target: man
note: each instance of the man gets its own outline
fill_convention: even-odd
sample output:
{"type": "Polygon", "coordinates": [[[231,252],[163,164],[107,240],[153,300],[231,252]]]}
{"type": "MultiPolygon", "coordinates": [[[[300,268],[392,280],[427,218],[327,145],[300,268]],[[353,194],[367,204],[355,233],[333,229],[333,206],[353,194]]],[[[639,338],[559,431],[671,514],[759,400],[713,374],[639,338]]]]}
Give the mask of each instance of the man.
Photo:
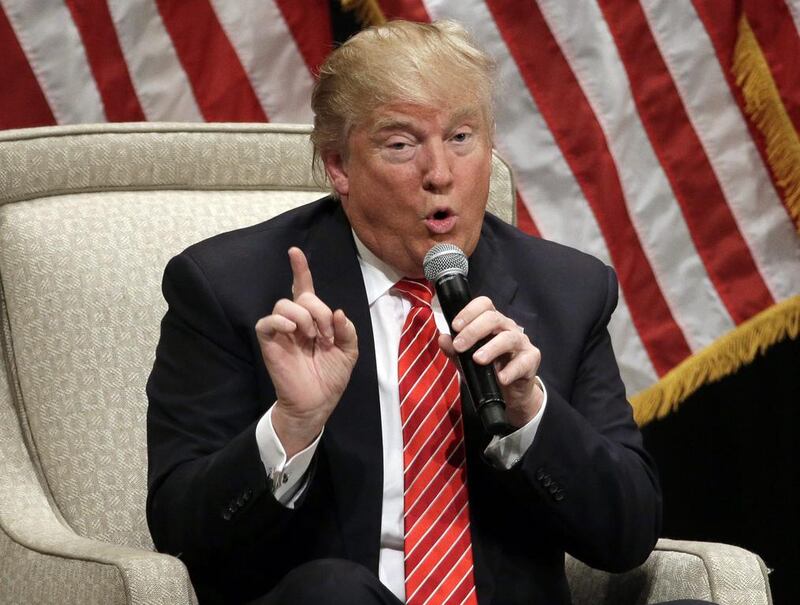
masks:
{"type": "Polygon", "coordinates": [[[618,296],[614,272],[587,255],[527,236],[484,213],[488,194],[493,129],[491,63],[458,25],[393,23],[358,34],[327,58],[314,93],[314,147],[335,195],[257,225],[194,245],[168,263],[163,290],[169,304],[148,389],[149,524],[157,547],[184,559],[202,603],[398,603],[569,603],[564,567],[565,550],[593,566],[619,572],[643,562],[660,531],[660,496],[656,475],[631,416],[606,328],[618,296]],[[429,286],[421,281],[423,255],[439,241],[457,244],[469,256],[471,289],[478,296],[455,317],[453,341],[429,286]],[[501,439],[485,435],[450,358],[483,340],[473,360],[495,366],[514,432],[501,439]]]}

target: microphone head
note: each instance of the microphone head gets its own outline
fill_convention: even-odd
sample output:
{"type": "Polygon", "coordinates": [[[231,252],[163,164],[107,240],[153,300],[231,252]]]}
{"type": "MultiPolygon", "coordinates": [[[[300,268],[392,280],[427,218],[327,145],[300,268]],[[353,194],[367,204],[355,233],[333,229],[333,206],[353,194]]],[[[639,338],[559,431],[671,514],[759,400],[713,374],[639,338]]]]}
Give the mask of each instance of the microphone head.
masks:
{"type": "Polygon", "coordinates": [[[431,282],[434,283],[447,276],[455,274],[462,275],[466,277],[468,273],[468,261],[466,256],[460,248],[450,243],[440,243],[433,246],[426,254],[423,261],[423,268],[426,279],[431,282]]]}

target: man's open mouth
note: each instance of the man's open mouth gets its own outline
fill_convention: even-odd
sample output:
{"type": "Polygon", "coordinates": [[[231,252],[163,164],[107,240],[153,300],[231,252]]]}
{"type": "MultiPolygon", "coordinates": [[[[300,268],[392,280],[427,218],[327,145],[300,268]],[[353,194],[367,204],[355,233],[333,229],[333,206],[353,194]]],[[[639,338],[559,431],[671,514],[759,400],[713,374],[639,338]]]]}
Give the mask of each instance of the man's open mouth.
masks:
{"type": "Polygon", "coordinates": [[[431,232],[435,234],[444,234],[450,232],[456,224],[457,218],[449,209],[439,209],[429,215],[426,221],[426,225],[431,232]]]}

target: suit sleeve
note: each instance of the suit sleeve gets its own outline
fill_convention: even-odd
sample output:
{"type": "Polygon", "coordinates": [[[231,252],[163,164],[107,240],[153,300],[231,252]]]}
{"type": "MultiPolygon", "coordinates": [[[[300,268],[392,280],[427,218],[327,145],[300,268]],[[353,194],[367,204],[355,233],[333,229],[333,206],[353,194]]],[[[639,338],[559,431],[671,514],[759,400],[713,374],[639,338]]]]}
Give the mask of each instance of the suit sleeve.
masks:
{"type": "Polygon", "coordinates": [[[580,353],[571,394],[565,395],[548,384],[548,401],[535,441],[512,472],[518,486],[545,506],[536,508],[548,516],[547,523],[569,553],[593,567],[616,572],[632,568],[645,560],[659,537],[661,520],[661,495],[654,464],[643,448],[641,435],[634,421],[612,348],[607,325],[617,302],[617,281],[612,269],[607,268],[605,298],[580,353]]]}
{"type": "Polygon", "coordinates": [[[230,586],[244,586],[249,582],[236,576],[256,556],[264,583],[272,573],[279,578],[293,559],[285,546],[303,514],[280,505],[272,495],[255,437],[256,424],[272,400],[263,401],[257,389],[259,367],[246,337],[234,328],[199,266],[186,252],[171,260],[165,271],[162,289],[169,308],[162,322],[154,366],[147,385],[149,403],[147,420],[149,457],[147,519],[157,549],[182,557],[196,582],[196,574],[211,568],[216,576],[231,574],[230,586]]]}

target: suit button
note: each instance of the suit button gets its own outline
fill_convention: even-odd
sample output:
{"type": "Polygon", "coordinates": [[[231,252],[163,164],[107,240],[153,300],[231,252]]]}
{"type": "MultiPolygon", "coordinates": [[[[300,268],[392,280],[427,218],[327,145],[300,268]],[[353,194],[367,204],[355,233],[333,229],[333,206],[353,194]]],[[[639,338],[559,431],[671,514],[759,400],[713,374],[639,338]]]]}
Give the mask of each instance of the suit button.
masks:
{"type": "Polygon", "coordinates": [[[558,502],[562,501],[564,499],[564,495],[563,492],[559,491],[553,495],[553,499],[558,502]]]}
{"type": "Polygon", "coordinates": [[[550,485],[553,485],[553,482],[550,476],[546,476],[542,482],[544,486],[548,488],[552,486],[550,485]]]}
{"type": "Polygon", "coordinates": [[[232,515],[229,509],[225,509],[222,513],[222,518],[227,521],[231,521],[232,515]]]}
{"type": "Polygon", "coordinates": [[[244,495],[243,493],[242,495],[237,498],[236,503],[237,508],[242,508],[246,502],[247,500],[244,495]]]}
{"type": "Polygon", "coordinates": [[[559,492],[559,487],[555,484],[551,484],[548,489],[548,490],[550,493],[550,494],[554,495],[559,492]]]}
{"type": "Polygon", "coordinates": [[[543,481],[541,480],[545,477],[545,473],[543,469],[544,468],[539,468],[536,473],[536,479],[539,481],[543,481]]]}
{"type": "Polygon", "coordinates": [[[243,495],[245,502],[249,500],[251,498],[253,491],[252,493],[252,489],[248,488],[249,489],[246,489],[243,495]]]}

